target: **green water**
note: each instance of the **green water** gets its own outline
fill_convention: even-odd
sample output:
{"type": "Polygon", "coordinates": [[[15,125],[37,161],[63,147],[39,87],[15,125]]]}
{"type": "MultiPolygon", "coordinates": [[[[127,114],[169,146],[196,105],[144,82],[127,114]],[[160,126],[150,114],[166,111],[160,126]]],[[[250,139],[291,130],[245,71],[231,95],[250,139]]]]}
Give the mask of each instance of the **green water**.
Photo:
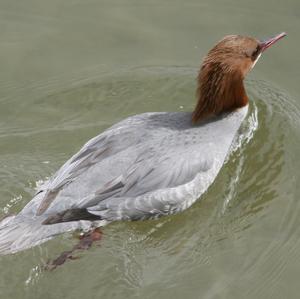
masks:
{"type": "Polygon", "coordinates": [[[46,261],[71,248],[77,241],[72,235],[66,234],[38,247],[13,255],[0,257],[0,298],[73,298],[290,298],[299,298],[300,246],[300,209],[299,194],[300,163],[298,159],[300,134],[300,61],[299,56],[300,4],[298,0],[276,1],[184,0],[104,0],[28,1],[1,0],[0,8],[0,217],[20,210],[33,196],[37,184],[53,174],[84,142],[126,116],[147,111],[172,111],[191,110],[194,105],[195,78],[202,58],[214,43],[226,34],[244,34],[264,38],[286,30],[288,36],[266,52],[248,78],[246,84],[251,103],[249,116],[245,125],[252,127],[252,135],[229,158],[215,182],[201,200],[182,214],[153,221],[129,223],[116,223],[103,228],[104,235],[100,245],[80,254],[81,259],[67,263],[53,272],[42,271],[46,261]]]}

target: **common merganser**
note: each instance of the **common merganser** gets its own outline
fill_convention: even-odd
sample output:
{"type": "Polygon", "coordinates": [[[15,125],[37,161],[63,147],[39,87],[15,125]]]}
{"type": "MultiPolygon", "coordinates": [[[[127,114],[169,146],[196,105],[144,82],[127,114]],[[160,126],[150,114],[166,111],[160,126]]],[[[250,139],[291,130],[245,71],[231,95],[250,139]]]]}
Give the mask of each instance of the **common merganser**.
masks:
{"type": "Polygon", "coordinates": [[[195,110],[191,113],[185,112],[168,112],[146,113],[132,116],[116,124],[86,143],[79,152],[72,157],[46,182],[41,186],[33,198],[19,214],[5,218],[0,224],[0,254],[13,253],[42,243],[61,233],[79,229],[91,231],[113,221],[122,220],[136,220],[151,219],[183,211],[192,205],[208,188],[214,181],[222,166],[237,132],[247,113],[248,107],[248,100],[243,83],[245,76],[253,67],[263,52],[286,34],[282,33],[263,42],[247,36],[233,35],[226,36],[211,49],[204,60],[198,76],[197,103],[195,110]]]}

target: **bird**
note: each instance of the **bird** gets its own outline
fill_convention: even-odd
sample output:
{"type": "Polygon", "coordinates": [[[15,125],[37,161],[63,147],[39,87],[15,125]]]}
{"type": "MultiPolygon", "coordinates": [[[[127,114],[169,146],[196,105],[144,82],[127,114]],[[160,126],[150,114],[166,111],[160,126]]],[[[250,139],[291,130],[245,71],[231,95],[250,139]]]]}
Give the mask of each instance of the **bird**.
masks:
{"type": "MultiPolygon", "coordinates": [[[[88,248],[92,241],[100,238],[99,228],[115,221],[155,219],[162,216],[178,213],[188,208],[201,197],[213,183],[230,152],[231,146],[243,121],[247,116],[249,100],[243,83],[246,76],[266,50],[287,34],[283,32],[266,40],[241,35],[227,35],[217,43],[204,58],[197,77],[196,105],[193,112],[147,112],[126,118],[90,140],[75,154],[48,180],[41,185],[32,199],[18,214],[8,216],[0,222],[0,255],[11,254],[43,243],[62,233],[81,229],[90,239],[86,243],[88,248]]],[[[67,252],[66,256],[72,256],[67,252]]]]}

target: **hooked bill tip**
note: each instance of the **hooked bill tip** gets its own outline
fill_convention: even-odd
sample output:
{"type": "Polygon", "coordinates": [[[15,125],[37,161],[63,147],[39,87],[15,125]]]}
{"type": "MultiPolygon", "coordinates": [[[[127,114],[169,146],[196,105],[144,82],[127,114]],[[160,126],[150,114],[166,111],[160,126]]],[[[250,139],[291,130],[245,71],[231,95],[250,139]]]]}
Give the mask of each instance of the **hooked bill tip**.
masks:
{"type": "Polygon", "coordinates": [[[260,44],[262,48],[262,52],[263,52],[268,48],[281,39],[286,36],[287,36],[287,33],[285,32],[283,32],[271,38],[267,39],[263,41],[260,41],[260,44]]]}

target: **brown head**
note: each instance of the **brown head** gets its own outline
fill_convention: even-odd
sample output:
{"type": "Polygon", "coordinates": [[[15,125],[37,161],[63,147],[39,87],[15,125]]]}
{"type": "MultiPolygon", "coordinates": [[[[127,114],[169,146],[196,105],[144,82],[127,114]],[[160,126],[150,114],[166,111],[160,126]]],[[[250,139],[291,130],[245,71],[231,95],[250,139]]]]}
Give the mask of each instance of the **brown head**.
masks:
{"type": "Polygon", "coordinates": [[[224,112],[232,111],[248,104],[248,98],[243,84],[243,80],[248,72],[252,69],[262,53],[269,47],[277,41],[286,35],[286,33],[282,33],[274,37],[264,41],[260,41],[255,38],[237,35],[230,35],[225,37],[212,48],[204,59],[203,63],[198,76],[198,82],[197,95],[198,101],[192,117],[194,123],[209,117],[218,115],[224,112]]]}

